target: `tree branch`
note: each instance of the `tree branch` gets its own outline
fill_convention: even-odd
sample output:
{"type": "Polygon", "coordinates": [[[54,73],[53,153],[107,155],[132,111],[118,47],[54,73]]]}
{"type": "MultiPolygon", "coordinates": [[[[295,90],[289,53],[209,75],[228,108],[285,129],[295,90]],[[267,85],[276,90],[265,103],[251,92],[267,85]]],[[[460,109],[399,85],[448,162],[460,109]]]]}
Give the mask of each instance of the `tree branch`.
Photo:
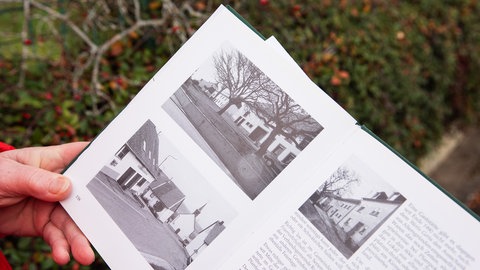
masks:
{"type": "Polygon", "coordinates": [[[30,19],[31,14],[30,9],[30,2],[29,0],[25,0],[23,3],[23,9],[24,17],[22,30],[21,34],[22,42],[22,54],[20,68],[20,72],[18,84],[19,89],[24,87],[25,79],[25,75],[27,67],[27,63],[26,63],[29,51],[30,50],[26,47],[30,44],[26,44],[28,37],[28,30],[30,19]]]}
{"type": "Polygon", "coordinates": [[[53,17],[54,17],[63,21],[89,46],[91,51],[95,51],[97,49],[97,45],[89,38],[87,34],[86,34],[65,15],[58,12],[34,0],[31,0],[31,4],[37,8],[47,13],[53,17]]]}

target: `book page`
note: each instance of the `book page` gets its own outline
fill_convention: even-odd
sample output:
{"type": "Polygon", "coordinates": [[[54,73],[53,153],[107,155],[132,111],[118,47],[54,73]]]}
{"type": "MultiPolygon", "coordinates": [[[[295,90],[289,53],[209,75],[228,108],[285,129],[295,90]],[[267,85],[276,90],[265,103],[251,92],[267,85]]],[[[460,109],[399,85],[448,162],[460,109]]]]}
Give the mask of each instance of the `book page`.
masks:
{"type": "Polygon", "coordinates": [[[359,128],[357,132],[325,163],[318,166],[318,170],[299,192],[292,191],[289,201],[278,205],[281,210],[264,226],[257,231],[257,236],[244,246],[241,252],[221,268],[246,270],[259,269],[479,269],[480,263],[478,244],[480,240],[478,220],[462,208],[433,184],[372,136],[359,128]]]}
{"type": "Polygon", "coordinates": [[[338,144],[344,140],[354,129],[355,120],[305,76],[303,72],[268,46],[249,28],[224,7],[220,7],[212,16],[153,77],[125,109],[118,115],[64,173],[74,182],[73,195],[62,204],[112,269],[216,269],[268,218],[276,202],[304,183],[315,170],[318,163],[328,158],[338,144]]]}
{"type": "MultiPolygon", "coordinates": [[[[284,56],[285,60],[289,61],[292,67],[296,67],[307,77],[309,81],[310,80],[300,67],[290,55],[288,52],[281,44],[276,38],[275,36],[271,36],[265,40],[265,43],[270,47],[276,50],[279,55],[284,56]]],[[[318,89],[322,92],[324,90],[318,89]]]]}

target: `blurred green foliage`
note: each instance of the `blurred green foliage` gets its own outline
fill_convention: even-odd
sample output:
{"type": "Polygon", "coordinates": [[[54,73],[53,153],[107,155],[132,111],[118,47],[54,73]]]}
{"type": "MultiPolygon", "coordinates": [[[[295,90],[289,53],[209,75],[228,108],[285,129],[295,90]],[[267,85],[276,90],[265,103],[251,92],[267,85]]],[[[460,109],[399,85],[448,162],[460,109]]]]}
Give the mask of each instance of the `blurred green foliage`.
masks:
{"type": "Polygon", "coordinates": [[[0,240],[0,246],[2,251],[7,258],[13,269],[14,270],[25,270],[48,269],[54,270],[61,269],[83,270],[92,269],[108,269],[102,259],[98,256],[94,263],[89,266],[82,266],[73,261],[64,266],[57,265],[52,259],[50,247],[46,245],[42,239],[38,238],[29,238],[25,237],[21,238],[7,237],[0,240]]]}
{"type": "Polygon", "coordinates": [[[478,120],[480,109],[480,92],[478,88],[480,77],[476,75],[480,62],[480,4],[476,1],[363,1],[271,1],[260,9],[256,3],[245,6],[247,19],[265,35],[275,35],[293,56],[309,76],[360,122],[368,127],[408,159],[415,162],[429,150],[452,123],[461,125],[478,120]]]}
{"type": "MultiPolygon", "coordinates": [[[[90,48],[65,24],[57,20],[48,25],[38,16],[32,16],[27,41],[18,37],[22,27],[22,3],[0,5],[0,30],[5,38],[0,41],[0,102],[1,106],[0,139],[18,147],[55,144],[79,140],[90,140],[122,109],[148,80],[182,44],[182,37],[189,37],[221,2],[232,6],[266,37],[273,35],[282,43],[311,79],[357,119],[414,163],[431,148],[448,128],[457,127],[478,121],[480,109],[480,78],[477,74],[480,66],[480,2],[473,0],[442,1],[430,0],[406,1],[366,0],[360,1],[334,0],[232,1],[172,1],[178,6],[190,6],[197,15],[182,8],[181,14],[169,14],[161,1],[141,0],[141,19],[165,19],[161,27],[147,27],[133,31],[109,47],[101,59],[97,86],[92,85],[92,67],[88,68],[74,86],[75,65],[90,48]],[[24,85],[19,87],[23,51],[26,47],[29,53],[26,64],[24,85]]],[[[44,244],[35,239],[0,239],[3,250],[18,269],[56,269],[44,244]]],[[[63,12],[67,9],[73,22],[80,25],[94,5],[87,5],[88,1],[40,1],[53,9],[63,12]]],[[[86,34],[98,45],[106,41],[119,31],[90,27],[86,34]]],[[[109,21],[128,27],[127,15],[113,9],[109,21]]],[[[100,259],[93,269],[102,268],[100,259]]],[[[78,265],[72,264],[65,268],[77,269],[78,265]]]]}

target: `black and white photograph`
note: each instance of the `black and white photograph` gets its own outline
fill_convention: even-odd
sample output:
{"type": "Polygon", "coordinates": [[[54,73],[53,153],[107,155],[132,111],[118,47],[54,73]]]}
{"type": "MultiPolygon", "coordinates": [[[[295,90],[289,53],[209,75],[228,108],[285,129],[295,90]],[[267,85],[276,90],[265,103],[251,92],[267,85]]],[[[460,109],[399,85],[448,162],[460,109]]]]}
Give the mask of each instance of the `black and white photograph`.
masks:
{"type": "Polygon", "coordinates": [[[309,198],[298,210],[307,218],[316,229],[323,234],[336,249],[348,259],[359,249],[406,200],[404,196],[394,189],[356,157],[352,157],[335,171],[309,198]]]}
{"type": "Polygon", "coordinates": [[[147,120],[120,148],[87,185],[88,189],[122,231],[151,266],[155,269],[185,269],[203,250],[207,248],[235,217],[237,213],[224,198],[220,196],[173,145],[151,120],[147,120]]]}
{"type": "Polygon", "coordinates": [[[319,123],[244,55],[229,44],[223,44],[204,64],[200,66],[162,106],[167,113],[216,163],[249,198],[253,200],[292,162],[324,128],[319,123]]]}

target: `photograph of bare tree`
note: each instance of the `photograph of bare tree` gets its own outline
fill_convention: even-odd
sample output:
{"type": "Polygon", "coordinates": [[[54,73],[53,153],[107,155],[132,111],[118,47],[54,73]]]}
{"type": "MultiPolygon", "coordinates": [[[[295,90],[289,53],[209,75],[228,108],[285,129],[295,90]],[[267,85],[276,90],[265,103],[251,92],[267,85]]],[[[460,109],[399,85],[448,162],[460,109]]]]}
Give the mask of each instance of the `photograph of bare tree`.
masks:
{"type": "Polygon", "coordinates": [[[276,176],[298,156],[301,152],[324,128],[319,123],[246,57],[229,44],[225,44],[187,79],[162,107],[244,192],[253,200],[271,183],[276,176]]]}
{"type": "Polygon", "coordinates": [[[298,210],[312,223],[312,225],[328,239],[333,246],[348,259],[358,250],[403,203],[406,199],[403,195],[396,191],[369,168],[356,158],[352,157],[343,165],[338,168],[308,199],[298,210]]]}

